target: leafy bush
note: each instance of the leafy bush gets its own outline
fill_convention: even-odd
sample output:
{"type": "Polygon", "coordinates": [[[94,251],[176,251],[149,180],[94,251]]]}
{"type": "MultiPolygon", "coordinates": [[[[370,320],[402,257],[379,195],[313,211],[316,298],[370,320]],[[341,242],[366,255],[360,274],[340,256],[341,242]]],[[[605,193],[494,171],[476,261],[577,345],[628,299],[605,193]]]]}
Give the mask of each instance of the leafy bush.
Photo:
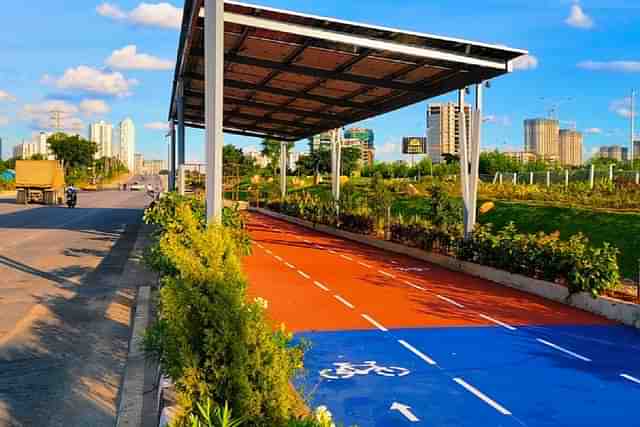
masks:
{"type": "Polygon", "coordinates": [[[184,413],[177,421],[177,425],[188,425],[190,414],[198,414],[197,403],[210,399],[217,407],[228,400],[234,413],[246,416],[248,426],[263,427],[284,426],[292,417],[297,400],[290,386],[290,380],[302,367],[303,347],[291,345],[292,336],[282,328],[274,332],[266,317],[266,302],[259,299],[252,302],[246,302],[246,281],[241,272],[240,261],[243,245],[235,229],[221,225],[204,226],[197,202],[173,197],[150,210],[145,216],[146,220],[156,224],[163,230],[149,256],[151,265],[162,274],[159,304],[159,319],[147,332],[145,343],[147,351],[158,356],[164,370],[176,386],[184,413]]]}

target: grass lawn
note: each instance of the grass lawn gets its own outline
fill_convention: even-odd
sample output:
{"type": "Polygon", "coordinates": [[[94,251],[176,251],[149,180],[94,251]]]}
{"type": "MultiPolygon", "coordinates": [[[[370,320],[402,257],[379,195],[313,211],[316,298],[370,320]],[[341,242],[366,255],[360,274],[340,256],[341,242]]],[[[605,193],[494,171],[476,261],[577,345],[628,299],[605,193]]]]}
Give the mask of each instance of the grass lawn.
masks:
{"type": "Polygon", "coordinates": [[[606,241],[621,250],[620,267],[624,278],[636,278],[638,273],[638,260],[640,256],[640,213],[612,213],[565,207],[554,207],[532,206],[519,203],[497,202],[496,209],[478,218],[482,224],[491,223],[500,228],[513,221],[519,230],[530,233],[541,231],[548,233],[560,230],[561,238],[565,239],[580,232],[587,236],[595,245],[600,246],[606,241]]]}

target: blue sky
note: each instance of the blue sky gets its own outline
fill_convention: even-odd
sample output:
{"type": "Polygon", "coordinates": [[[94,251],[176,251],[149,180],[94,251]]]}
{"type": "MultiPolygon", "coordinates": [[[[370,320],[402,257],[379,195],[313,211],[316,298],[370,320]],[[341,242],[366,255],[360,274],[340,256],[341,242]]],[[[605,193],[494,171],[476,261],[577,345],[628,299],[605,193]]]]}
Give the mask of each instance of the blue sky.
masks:
{"type": "MultiPolygon", "coordinates": [[[[585,131],[585,156],[599,145],[627,144],[629,139],[628,100],[632,88],[640,89],[640,2],[628,0],[538,0],[486,0],[454,2],[447,0],[322,0],[261,0],[258,4],[337,18],[527,49],[533,57],[527,62],[528,68],[495,80],[486,95],[485,113],[493,118],[484,128],[484,146],[519,150],[523,139],[522,121],[526,118],[546,116],[552,104],[559,103],[559,119],[577,122],[577,129],[585,131]]],[[[48,124],[49,110],[62,110],[66,127],[77,129],[84,135],[90,121],[104,119],[115,124],[126,117],[131,117],[137,125],[137,150],[149,158],[164,158],[167,150],[161,123],[166,120],[179,33],[177,28],[182,2],[174,0],[168,2],[128,0],[65,0],[62,8],[58,2],[36,0],[28,2],[6,2],[0,22],[0,134],[4,141],[4,157],[9,156],[11,147],[48,124]]],[[[379,159],[400,159],[399,146],[402,136],[424,135],[426,102],[361,123],[375,130],[379,159]]],[[[201,161],[204,157],[203,132],[188,132],[187,158],[201,161]]],[[[259,145],[259,140],[228,135],[225,141],[246,147],[259,145]]],[[[306,142],[300,142],[297,149],[306,150],[306,142]]],[[[440,100],[455,99],[453,94],[440,100]]]]}

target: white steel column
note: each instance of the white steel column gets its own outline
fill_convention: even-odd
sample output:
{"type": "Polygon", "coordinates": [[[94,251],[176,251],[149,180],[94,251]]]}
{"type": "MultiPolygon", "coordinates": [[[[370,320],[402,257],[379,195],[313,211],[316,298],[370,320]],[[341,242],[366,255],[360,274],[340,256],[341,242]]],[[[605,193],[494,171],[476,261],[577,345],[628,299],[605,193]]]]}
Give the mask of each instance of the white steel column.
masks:
{"type": "Polygon", "coordinates": [[[483,117],[482,113],[483,105],[483,82],[476,86],[476,91],[475,110],[473,116],[472,127],[471,148],[470,152],[471,156],[470,162],[471,164],[471,172],[469,186],[469,220],[465,228],[465,234],[468,238],[474,230],[477,218],[477,196],[479,180],[479,164],[482,135],[482,129],[483,117]]]}
{"type": "Polygon", "coordinates": [[[178,149],[177,157],[178,169],[185,164],[185,136],[184,113],[184,84],[181,80],[178,85],[177,107],[178,123],[177,131],[178,131],[177,137],[178,149]]]}
{"type": "Polygon", "coordinates": [[[220,222],[222,217],[223,198],[222,189],[223,167],[223,89],[224,53],[224,0],[204,0],[205,7],[205,120],[206,133],[205,139],[207,163],[206,188],[207,200],[207,217],[210,222],[220,222]]]}
{"type": "Polygon", "coordinates": [[[340,127],[337,131],[336,140],[336,185],[335,198],[338,202],[340,198],[341,180],[342,170],[341,166],[342,150],[342,130],[340,127]]]}
{"type": "Polygon", "coordinates": [[[176,132],[175,125],[172,121],[170,124],[170,144],[169,163],[170,161],[169,170],[169,185],[170,191],[176,191],[176,178],[177,174],[176,167],[176,132]]]}
{"type": "Polygon", "coordinates": [[[466,238],[469,227],[471,218],[470,215],[470,209],[471,201],[469,195],[469,171],[468,146],[466,133],[465,100],[465,89],[460,89],[458,94],[459,114],[459,130],[460,132],[459,141],[460,164],[462,193],[463,201],[463,217],[465,233],[466,238]]]}
{"type": "Polygon", "coordinates": [[[592,164],[590,168],[590,172],[589,176],[590,182],[590,188],[592,189],[594,188],[595,180],[595,166],[592,164]]]}
{"type": "Polygon", "coordinates": [[[281,189],[281,196],[283,200],[286,196],[287,190],[287,143],[281,141],[280,150],[280,167],[281,175],[280,179],[281,189]]]}
{"type": "Polygon", "coordinates": [[[634,145],[635,123],[635,90],[632,90],[631,95],[631,139],[630,156],[632,168],[633,170],[633,163],[635,159],[636,154],[634,153],[635,149],[634,145]]]}

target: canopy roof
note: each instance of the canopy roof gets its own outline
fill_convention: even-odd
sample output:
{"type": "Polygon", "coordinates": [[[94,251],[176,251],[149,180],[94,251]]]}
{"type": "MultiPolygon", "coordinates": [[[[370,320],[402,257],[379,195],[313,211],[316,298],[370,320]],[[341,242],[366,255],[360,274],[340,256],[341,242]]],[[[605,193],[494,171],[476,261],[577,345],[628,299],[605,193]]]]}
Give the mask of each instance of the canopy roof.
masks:
{"type": "MultiPolygon", "coordinates": [[[[268,136],[283,140],[294,141],[391,111],[511,72],[511,61],[527,53],[527,51],[469,41],[359,24],[234,2],[225,1],[224,51],[224,132],[261,137],[268,136]]],[[[204,127],[204,0],[186,0],[171,103],[170,120],[177,120],[178,82],[182,81],[184,86],[185,125],[192,127],[204,127]]]]}

